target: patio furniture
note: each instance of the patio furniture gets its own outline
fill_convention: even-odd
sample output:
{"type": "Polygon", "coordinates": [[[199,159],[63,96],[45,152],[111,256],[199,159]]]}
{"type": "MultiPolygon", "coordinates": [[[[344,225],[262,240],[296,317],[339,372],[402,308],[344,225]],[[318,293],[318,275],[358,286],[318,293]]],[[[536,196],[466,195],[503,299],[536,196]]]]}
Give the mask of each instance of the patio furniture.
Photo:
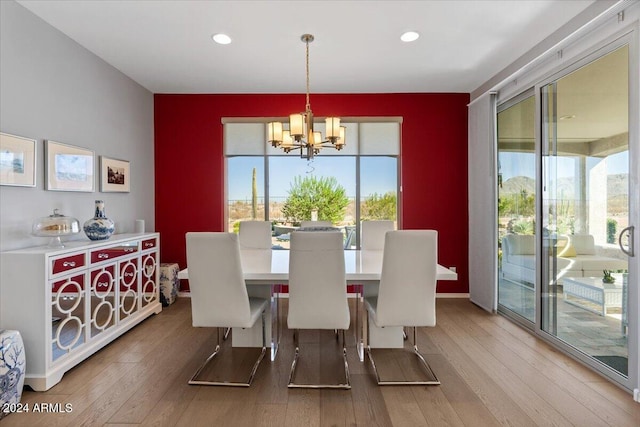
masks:
{"type": "Polygon", "coordinates": [[[622,287],[621,280],[616,281],[616,283],[603,283],[601,277],[583,277],[581,278],[565,278],[563,286],[563,297],[566,303],[578,306],[586,310],[605,316],[609,308],[622,308],[622,287]]]}

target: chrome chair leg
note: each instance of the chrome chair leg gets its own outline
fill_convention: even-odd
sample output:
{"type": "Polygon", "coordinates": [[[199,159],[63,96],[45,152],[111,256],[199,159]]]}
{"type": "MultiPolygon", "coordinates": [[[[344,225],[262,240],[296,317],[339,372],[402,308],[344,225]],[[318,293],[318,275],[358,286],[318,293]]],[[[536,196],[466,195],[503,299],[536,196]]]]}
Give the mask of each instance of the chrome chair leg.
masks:
{"type": "Polygon", "coordinates": [[[294,359],[291,367],[288,385],[288,388],[301,388],[320,389],[324,388],[331,389],[351,389],[350,378],[347,359],[345,330],[342,330],[343,348],[343,356],[345,371],[345,382],[341,384],[298,384],[294,382],[295,372],[300,353],[299,348],[299,332],[296,328],[294,331],[294,342],[295,350],[294,359]]]}
{"type": "Polygon", "coordinates": [[[346,343],[346,331],[342,330],[343,352],[343,357],[345,372],[345,384],[347,389],[351,389],[350,382],[350,376],[347,358],[346,343]]]}
{"type": "Polygon", "coordinates": [[[417,327],[413,326],[414,334],[414,352],[422,363],[423,366],[434,380],[426,382],[426,385],[439,385],[441,384],[434,372],[423,356],[419,351],[417,344],[417,327]]]}
{"type": "Polygon", "coordinates": [[[231,328],[224,328],[223,340],[227,340],[230,332],[231,330],[231,328]]]}
{"type": "Polygon", "coordinates": [[[214,381],[197,380],[197,378],[203,370],[214,358],[221,350],[221,339],[220,328],[216,328],[217,334],[217,344],[215,350],[205,361],[199,368],[189,381],[188,384],[193,385],[204,385],[211,386],[215,385],[222,386],[249,387],[253,381],[259,365],[263,358],[266,352],[266,338],[265,315],[264,310],[262,313],[262,343],[263,345],[259,356],[253,366],[248,379],[246,382],[214,381]]]}
{"type": "MultiPolygon", "coordinates": [[[[372,353],[372,350],[367,340],[367,356],[368,356],[375,375],[377,384],[382,386],[387,385],[440,385],[440,382],[432,369],[420,352],[417,346],[417,327],[413,327],[413,339],[414,343],[413,348],[415,354],[423,367],[426,371],[428,376],[432,378],[428,380],[416,380],[412,381],[404,380],[382,380],[379,375],[372,353]]],[[[368,315],[366,319],[368,324],[368,315]]],[[[367,323],[367,331],[369,329],[367,323]]]]}
{"type": "Polygon", "coordinates": [[[295,370],[297,363],[299,355],[298,333],[298,329],[294,329],[293,335],[295,350],[294,359],[291,366],[288,384],[288,387],[292,387],[295,370]]]}
{"type": "Polygon", "coordinates": [[[217,339],[217,343],[214,351],[205,361],[199,368],[193,376],[189,382],[189,384],[195,384],[195,380],[201,372],[207,365],[220,351],[220,332],[219,328],[216,328],[217,339]]]}

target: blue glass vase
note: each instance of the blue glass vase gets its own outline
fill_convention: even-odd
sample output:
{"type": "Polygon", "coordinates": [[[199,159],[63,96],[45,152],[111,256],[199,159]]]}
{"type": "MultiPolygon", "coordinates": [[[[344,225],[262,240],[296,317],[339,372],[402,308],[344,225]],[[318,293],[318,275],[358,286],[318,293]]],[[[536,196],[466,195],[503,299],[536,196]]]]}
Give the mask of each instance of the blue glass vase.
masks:
{"type": "Polygon", "coordinates": [[[108,239],[113,234],[115,230],[114,222],[105,216],[104,201],[100,200],[95,200],[95,216],[84,223],[84,231],[88,238],[95,241],[104,240],[108,239]]]}

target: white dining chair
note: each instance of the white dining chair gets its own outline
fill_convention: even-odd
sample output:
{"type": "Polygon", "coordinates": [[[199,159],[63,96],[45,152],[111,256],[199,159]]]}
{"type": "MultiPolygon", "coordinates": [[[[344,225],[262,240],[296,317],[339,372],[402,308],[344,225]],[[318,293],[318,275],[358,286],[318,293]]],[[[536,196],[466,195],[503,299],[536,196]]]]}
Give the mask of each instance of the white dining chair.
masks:
{"type": "Polygon", "coordinates": [[[419,351],[417,344],[417,327],[433,327],[436,323],[435,303],[436,299],[437,243],[437,230],[401,230],[387,232],[385,238],[381,276],[378,296],[365,297],[365,307],[376,327],[413,327],[413,351],[426,371],[428,379],[406,380],[381,380],[374,361],[371,348],[367,344],[367,352],[379,385],[411,385],[415,384],[430,385],[438,385],[440,382],[431,368],[419,351]]]}
{"type": "Polygon", "coordinates": [[[374,221],[362,221],[361,226],[361,250],[384,250],[385,235],[387,231],[393,231],[395,227],[394,221],[388,220],[378,220],[374,221]]]}
{"type": "Polygon", "coordinates": [[[347,359],[345,333],[350,323],[350,316],[347,298],[344,254],[342,233],[333,231],[294,231],[291,237],[289,272],[289,288],[288,327],[294,330],[295,353],[291,368],[288,387],[293,388],[334,388],[347,389],[351,388],[347,359]],[[300,356],[299,329],[341,330],[342,336],[345,382],[338,384],[300,384],[295,382],[295,370],[300,356]]]}
{"type": "Polygon", "coordinates": [[[268,221],[241,221],[239,227],[239,240],[241,249],[271,249],[272,245],[272,232],[271,223],[268,221]]]}
{"type": "Polygon", "coordinates": [[[218,334],[217,344],[214,351],[190,379],[189,384],[198,385],[250,386],[259,365],[266,351],[265,315],[268,305],[267,299],[249,297],[247,291],[243,276],[238,237],[235,233],[189,232],[186,236],[187,262],[189,274],[192,314],[192,323],[194,327],[216,327],[218,334]],[[262,348],[246,382],[210,381],[198,379],[199,373],[221,352],[221,344],[219,328],[252,328],[261,317],[262,321],[262,348]]]}
{"type": "Polygon", "coordinates": [[[302,228],[327,227],[333,227],[333,224],[329,221],[301,221],[301,223],[300,227],[302,228]]]}

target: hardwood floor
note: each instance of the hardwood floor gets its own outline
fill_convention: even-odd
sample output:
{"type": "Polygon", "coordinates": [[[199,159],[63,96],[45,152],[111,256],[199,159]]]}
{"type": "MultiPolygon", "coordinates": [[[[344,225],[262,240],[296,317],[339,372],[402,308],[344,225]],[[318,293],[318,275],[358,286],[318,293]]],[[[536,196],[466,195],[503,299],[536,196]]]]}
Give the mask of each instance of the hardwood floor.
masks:
{"type": "MultiPolygon", "coordinates": [[[[30,405],[31,413],[14,413],[1,420],[2,427],[21,426],[148,425],[159,426],[453,426],[640,426],[640,406],[630,395],[500,316],[488,314],[464,299],[437,299],[437,327],[419,329],[418,340],[420,348],[442,383],[438,386],[376,386],[369,363],[358,362],[352,333],[347,336],[352,390],[288,390],[287,383],[293,354],[291,331],[283,330],[280,350],[274,363],[264,358],[251,388],[189,386],[187,381],[213,349],[216,338],[215,329],[191,327],[189,299],[179,298],[175,304],[147,320],[66,374],[60,383],[46,392],[25,391],[21,401],[30,405]],[[34,412],[35,404],[42,408],[43,403],[71,404],[71,412],[34,412]]],[[[322,370],[322,362],[336,365],[333,355],[337,348],[332,332],[302,331],[301,342],[306,368],[322,370]]]]}

